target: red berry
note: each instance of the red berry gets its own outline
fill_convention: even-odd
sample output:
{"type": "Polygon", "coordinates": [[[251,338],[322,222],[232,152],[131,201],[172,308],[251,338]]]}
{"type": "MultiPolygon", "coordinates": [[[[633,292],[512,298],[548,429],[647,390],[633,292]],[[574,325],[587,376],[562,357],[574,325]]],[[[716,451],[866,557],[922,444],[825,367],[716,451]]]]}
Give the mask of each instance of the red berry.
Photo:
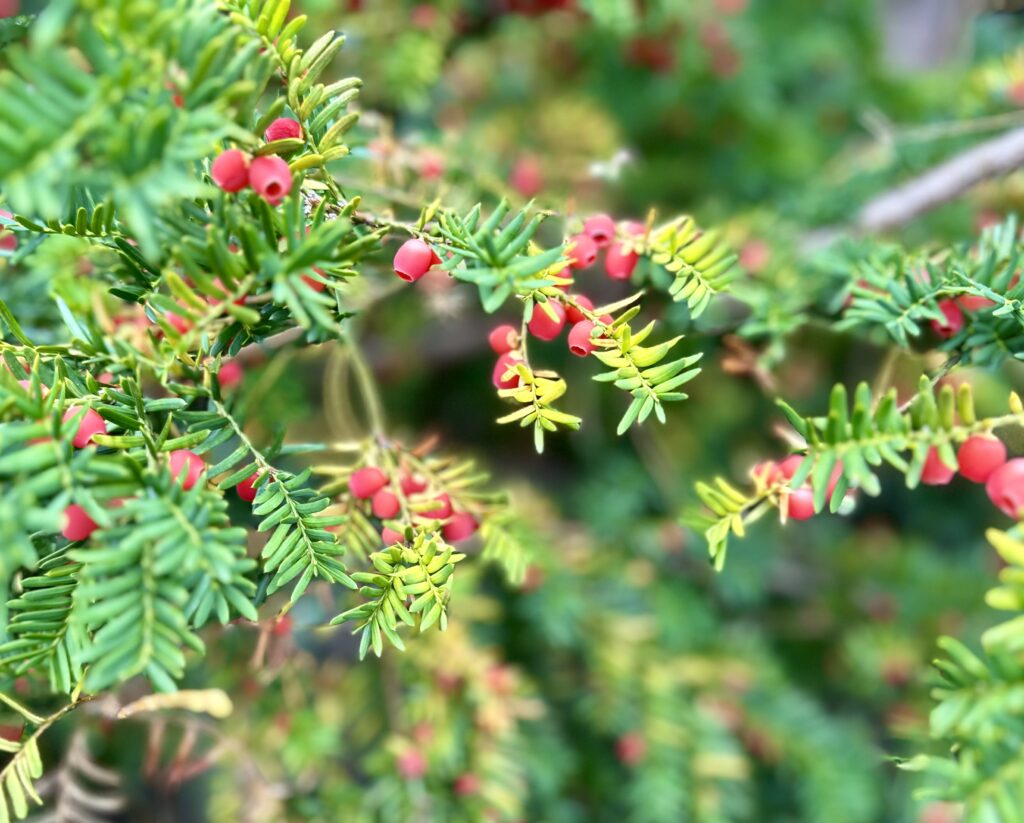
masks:
{"type": "MultiPolygon", "coordinates": [[[[566,305],[566,316],[569,323],[576,324],[587,319],[580,309],[573,305],[566,305]]],[[[589,311],[593,311],[594,306],[591,300],[583,295],[578,295],[573,298],[577,305],[589,311]]]]}
{"type": "Polygon", "coordinates": [[[544,341],[550,341],[558,337],[566,323],[566,313],[564,308],[560,303],[553,301],[548,301],[547,305],[552,311],[554,318],[543,308],[539,305],[534,305],[528,327],[531,334],[544,341]]]}
{"type": "Polygon", "coordinates": [[[938,336],[944,339],[951,338],[962,330],[964,325],[964,316],[956,301],[949,299],[939,301],[938,306],[946,319],[942,322],[931,320],[930,325],[938,336]]]}
{"type": "Polygon", "coordinates": [[[405,540],[405,536],[401,533],[391,528],[386,527],[381,530],[381,536],[385,546],[392,546],[398,544],[404,544],[405,540]]]}
{"type": "Polygon", "coordinates": [[[627,732],[619,737],[616,743],[616,753],[619,759],[624,765],[633,766],[643,761],[647,752],[647,744],[643,735],[638,732],[627,732]]]}
{"type": "Polygon", "coordinates": [[[613,219],[606,214],[598,214],[592,216],[585,221],[584,226],[584,233],[590,237],[600,249],[606,247],[613,241],[615,233],[615,223],[613,219]]]}
{"type": "Polygon", "coordinates": [[[229,192],[238,192],[250,184],[250,170],[246,155],[238,149],[229,149],[218,155],[214,160],[211,167],[211,176],[214,182],[223,190],[229,192]]]}
{"type": "Polygon", "coordinates": [[[1017,519],[1024,508],[1024,458],[1016,458],[1007,462],[992,473],[986,483],[986,491],[991,501],[1008,516],[1017,519]]]}
{"type": "Polygon", "coordinates": [[[450,543],[455,543],[460,542],[469,538],[478,530],[478,524],[476,520],[471,514],[463,512],[453,514],[448,522],[442,529],[442,534],[446,541],[450,543]]]}
{"type": "Polygon", "coordinates": [[[380,519],[390,519],[398,515],[400,508],[399,500],[396,495],[385,489],[381,489],[372,497],[372,510],[374,515],[380,519]]]}
{"type": "Polygon", "coordinates": [[[170,453],[168,463],[171,474],[175,481],[181,483],[184,489],[188,490],[194,487],[205,470],[205,464],[200,456],[189,450],[175,450],[170,453]]]}
{"type": "Polygon", "coordinates": [[[192,322],[188,319],[173,312],[169,312],[164,316],[167,321],[179,334],[184,335],[192,328],[192,322]]]}
{"type": "Polygon", "coordinates": [[[980,483],[986,482],[993,472],[1006,463],[1007,457],[1006,447],[1000,439],[989,435],[975,435],[968,438],[960,447],[957,454],[960,473],[970,481],[980,483]]]}
{"type": "Polygon", "coordinates": [[[424,491],[427,487],[427,482],[408,473],[404,473],[400,479],[400,487],[404,495],[409,496],[424,491]]]}
{"type": "Polygon", "coordinates": [[[610,246],[606,254],[605,263],[606,272],[609,278],[619,280],[628,280],[632,275],[638,260],[637,254],[632,251],[626,251],[622,244],[617,243],[610,246]]]}
{"type": "Polygon", "coordinates": [[[477,794],[480,788],[480,780],[475,774],[469,773],[464,773],[455,780],[453,788],[456,795],[461,796],[471,796],[477,794]]]}
{"type": "Polygon", "coordinates": [[[247,502],[251,502],[255,499],[258,490],[256,484],[259,477],[259,472],[255,472],[248,477],[244,479],[235,487],[238,497],[247,502]]]}
{"type": "Polygon", "coordinates": [[[595,350],[596,346],[591,337],[591,333],[595,327],[593,322],[584,320],[572,326],[568,336],[568,343],[571,354],[581,357],[585,357],[595,350]]]}
{"type": "Polygon", "coordinates": [[[788,515],[790,519],[801,521],[809,519],[815,514],[812,490],[809,487],[805,486],[790,492],[788,496],[788,515]]]}
{"type": "Polygon", "coordinates": [[[70,541],[80,541],[86,539],[99,527],[80,505],[71,504],[64,510],[64,523],[61,534],[70,541]]]}
{"type": "Polygon", "coordinates": [[[578,234],[569,239],[572,247],[568,252],[571,259],[570,267],[574,269],[584,269],[588,268],[596,262],[598,254],[598,247],[594,240],[586,234],[578,234]]]}
{"type": "Polygon", "coordinates": [[[427,243],[417,238],[413,238],[405,242],[395,254],[393,266],[396,275],[408,282],[415,282],[426,274],[432,266],[440,263],[440,259],[427,243]]]}
{"type": "MultiPolygon", "coordinates": [[[[16,249],[18,244],[17,237],[13,232],[5,233],[9,231],[0,226],[0,249],[5,250],[12,251],[16,249]]],[[[0,216],[9,219],[13,219],[13,214],[0,208],[0,216]]]]}
{"type": "MultiPolygon", "coordinates": [[[[308,275],[302,275],[302,281],[314,291],[321,292],[326,288],[326,284],[322,281],[308,275]]],[[[314,266],[313,271],[322,276],[324,276],[323,270],[314,266]]]]}
{"type": "Polygon", "coordinates": [[[452,512],[452,506],[449,495],[445,494],[441,494],[437,496],[438,505],[436,508],[420,513],[423,517],[440,520],[445,520],[451,516],[452,512]]]}
{"type": "Polygon", "coordinates": [[[504,324],[493,329],[489,335],[488,340],[493,351],[497,354],[502,354],[507,353],[515,349],[518,343],[518,332],[512,325],[504,324]]]}
{"type": "Polygon", "coordinates": [[[443,176],[445,170],[444,157],[439,153],[430,149],[425,149],[420,154],[418,161],[418,167],[420,175],[427,180],[435,180],[443,176]]]}
{"type": "Polygon", "coordinates": [[[739,253],[739,264],[745,269],[754,274],[761,272],[769,262],[771,255],[771,248],[764,240],[752,239],[742,246],[739,253]]]}
{"type": "Polygon", "coordinates": [[[277,118],[266,129],[264,137],[266,142],[272,142],[284,139],[293,139],[302,137],[302,127],[300,123],[293,119],[289,118],[277,118]]]}
{"type": "Polygon", "coordinates": [[[532,155],[523,155],[517,159],[510,174],[510,185],[525,198],[531,198],[537,195],[543,188],[544,184],[542,168],[537,158],[532,155]]]}
{"type": "Polygon", "coordinates": [[[422,778],[426,774],[427,768],[427,764],[425,759],[421,753],[414,749],[408,749],[396,758],[396,766],[399,773],[405,780],[413,780],[422,778]]]}
{"type": "Polygon", "coordinates": [[[931,447],[925,460],[921,475],[921,482],[927,485],[945,485],[952,481],[956,471],[945,464],[940,457],[938,451],[935,447],[931,447]]]}
{"type": "Polygon", "coordinates": [[[750,472],[752,477],[758,479],[764,484],[770,486],[779,483],[784,477],[779,465],[773,461],[765,461],[755,465],[750,472]]]}
{"type": "Polygon", "coordinates": [[[388,483],[388,477],[379,468],[368,466],[359,469],[352,473],[349,480],[349,491],[356,499],[368,499],[372,497],[388,483]]]}
{"type": "Polygon", "coordinates": [[[231,388],[241,383],[244,376],[244,369],[236,360],[230,360],[222,363],[218,375],[219,382],[222,388],[231,388]]]}
{"type": "Polygon", "coordinates": [[[520,380],[520,374],[512,368],[523,359],[515,353],[504,353],[498,359],[492,373],[492,382],[495,387],[499,389],[509,389],[518,387],[520,380]]]}
{"type": "Polygon", "coordinates": [[[250,184],[255,192],[273,206],[279,205],[292,189],[293,181],[291,172],[287,162],[281,158],[273,155],[254,158],[250,168],[250,184]]]}
{"type": "Polygon", "coordinates": [[[783,478],[788,480],[792,479],[797,470],[805,458],[805,456],[800,454],[794,454],[786,458],[778,464],[778,470],[783,478]]]}
{"type": "MultiPolygon", "coordinates": [[[[107,427],[104,419],[94,409],[88,409],[82,417],[74,434],[72,442],[75,448],[85,448],[90,442],[95,434],[107,434],[107,427]]],[[[63,422],[67,422],[76,416],[80,410],[76,408],[69,408],[63,416],[63,422]]]]}
{"type": "Polygon", "coordinates": [[[995,301],[978,295],[963,295],[956,299],[956,302],[963,311],[973,312],[983,310],[992,307],[996,305],[995,301]]]}
{"type": "Polygon", "coordinates": [[[293,629],[293,620],[290,614],[285,614],[275,620],[272,627],[272,634],[276,637],[282,637],[290,635],[293,629]]]}

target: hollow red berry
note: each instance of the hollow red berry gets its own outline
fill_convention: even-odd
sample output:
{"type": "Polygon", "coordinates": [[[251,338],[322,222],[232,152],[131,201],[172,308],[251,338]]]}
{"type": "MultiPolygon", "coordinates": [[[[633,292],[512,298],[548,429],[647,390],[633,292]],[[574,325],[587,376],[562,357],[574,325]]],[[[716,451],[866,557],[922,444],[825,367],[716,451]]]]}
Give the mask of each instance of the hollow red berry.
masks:
{"type": "Polygon", "coordinates": [[[384,527],[381,532],[382,539],[385,546],[391,546],[405,543],[405,537],[402,533],[388,527],[384,527]]]}
{"type": "Polygon", "coordinates": [[[990,435],[975,435],[968,438],[960,447],[957,454],[960,473],[969,480],[978,483],[985,483],[992,473],[1005,463],[1007,459],[1006,447],[1000,439],[990,435]]]}
{"type": "Polygon", "coordinates": [[[394,257],[393,266],[396,275],[407,282],[415,282],[426,274],[431,267],[440,263],[440,259],[426,242],[416,238],[407,241],[399,248],[394,257]]]}
{"type": "Polygon", "coordinates": [[[284,139],[294,139],[302,137],[302,128],[299,122],[290,118],[276,118],[268,127],[265,132],[264,137],[266,142],[272,142],[284,139]]]}
{"type": "Polygon", "coordinates": [[[559,303],[552,300],[547,302],[546,307],[551,309],[551,314],[540,305],[534,305],[528,327],[531,334],[540,339],[546,341],[554,340],[562,331],[566,322],[566,313],[564,307],[559,303]]]}
{"type": "Polygon", "coordinates": [[[497,354],[502,354],[507,353],[513,350],[517,347],[519,335],[517,330],[512,325],[504,324],[493,329],[489,335],[488,340],[491,348],[497,354]]]}
{"type": "Polygon", "coordinates": [[[211,166],[211,176],[216,185],[226,192],[237,192],[247,187],[250,183],[250,168],[247,156],[239,149],[229,149],[219,154],[214,160],[211,166]]]}
{"type": "Polygon", "coordinates": [[[172,477],[187,490],[193,488],[199,480],[206,467],[204,462],[200,456],[189,450],[176,450],[169,453],[168,464],[172,477]]]}
{"type": "Polygon", "coordinates": [[[396,495],[386,489],[381,489],[374,494],[372,500],[372,510],[374,515],[380,519],[391,519],[398,515],[400,511],[400,506],[399,501],[396,495]]]}
{"type": "Polygon", "coordinates": [[[938,451],[935,447],[931,447],[928,453],[923,466],[920,481],[926,485],[946,485],[951,481],[956,473],[956,471],[945,464],[940,457],[938,451]]]}
{"type": "Polygon", "coordinates": [[[249,175],[250,184],[254,191],[273,206],[279,205],[290,192],[293,184],[292,174],[287,162],[283,159],[273,155],[255,158],[250,166],[249,175]]]}
{"type": "Polygon", "coordinates": [[[587,269],[596,262],[598,254],[598,247],[594,240],[587,234],[578,234],[570,238],[571,249],[567,252],[571,260],[570,267],[574,269],[587,269]]]}
{"type": "Polygon", "coordinates": [[[964,316],[956,301],[949,299],[939,301],[938,306],[944,317],[944,321],[931,320],[930,324],[935,333],[943,339],[951,338],[962,330],[964,325],[964,316]]]}
{"type": "Polygon", "coordinates": [[[463,541],[470,538],[478,529],[478,524],[475,518],[471,515],[465,512],[460,512],[452,515],[441,531],[445,540],[450,543],[455,543],[463,541]]]}
{"type": "Polygon", "coordinates": [[[427,487],[427,482],[421,478],[415,476],[409,473],[404,473],[400,479],[400,487],[403,494],[409,496],[424,491],[427,487]]]}
{"type": "Polygon", "coordinates": [[[258,490],[256,484],[260,476],[258,472],[255,472],[244,479],[235,487],[238,497],[247,502],[251,502],[255,499],[258,490]]]}
{"type": "Polygon", "coordinates": [[[812,490],[808,486],[803,486],[790,492],[788,496],[788,517],[793,520],[801,521],[809,519],[815,514],[812,490]]]}
{"type": "Polygon", "coordinates": [[[1024,509],[1024,458],[1015,458],[1007,462],[992,473],[986,483],[986,491],[991,501],[1008,516],[1015,519],[1019,517],[1024,509]]]}
{"type": "Polygon", "coordinates": [[[432,509],[421,513],[423,517],[440,520],[445,520],[451,516],[452,512],[452,505],[448,494],[444,493],[437,496],[436,500],[438,505],[432,509]]]}
{"type": "Polygon", "coordinates": [[[581,357],[586,357],[597,347],[592,339],[591,333],[595,327],[593,322],[584,320],[572,326],[568,336],[568,344],[570,352],[575,355],[581,357]]]}
{"type": "Polygon", "coordinates": [[[61,533],[65,538],[71,541],[80,541],[86,539],[99,527],[80,505],[70,504],[65,510],[63,516],[63,525],[61,533]]]}
{"type": "Polygon", "coordinates": [[[619,280],[626,280],[631,277],[638,261],[638,257],[635,252],[626,250],[622,244],[616,243],[608,248],[605,259],[605,269],[609,278],[619,280]]]}
{"type": "Polygon", "coordinates": [[[388,483],[388,476],[377,467],[368,466],[359,469],[352,473],[349,480],[349,491],[356,499],[368,499],[372,497],[388,483]]]}
{"type": "Polygon", "coordinates": [[[568,322],[572,324],[576,324],[587,319],[578,306],[591,312],[594,306],[591,300],[583,295],[578,295],[573,297],[577,305],[566,305],[566,317],[568,322]]]}
{"type": "MultiPolygon", "coordinates": [[[[72,441],[75,448],[84,448],[91,442],[94,435],[107,433],[106,421],[93,409],[87,409],[80,421],[74,433],[72,441]]],[[[67,422],[79,414],[80,408],[69,408],[63,416],[63,422],[67,422]]]]}
{"type": "Polygon", "coordinates": [[[598,214],[590,217],[584,222],[584,233],[590,237],[599,248],[606,248],[612,241],[615,234],[615,223],[613,219],[606,214],[598,214]]]}
{"type": "Polygon", "coordinates": [[[518,387],[521,379],[519,373],[513,368],[517,363],[522,362],[522,358],[512,351],[501,355],[498,359],[492,373],[492,382],[495,387],[499,389],[509,389],[518,387]]]}

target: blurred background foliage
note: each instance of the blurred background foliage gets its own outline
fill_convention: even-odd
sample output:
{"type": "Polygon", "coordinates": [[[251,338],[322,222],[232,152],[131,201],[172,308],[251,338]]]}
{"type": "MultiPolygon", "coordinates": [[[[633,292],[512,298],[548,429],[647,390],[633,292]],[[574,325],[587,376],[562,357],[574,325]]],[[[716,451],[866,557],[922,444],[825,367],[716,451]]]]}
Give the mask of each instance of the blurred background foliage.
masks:
{"type": "MultiPolygon", "coordinates": [[[[665,218],[684,211],[723,228],[741,254],[740,290],[751,307],[720,300],[699,322],[706,373],[665,425],[613,436],[622,399],[601,391],[559,344],[536,346],[575,385],[566,409],[588,421],[577,435],[552,437],[543,457],[533,454],[520,431],[494,426],[502,406],[489,390],[489,325],[472,296],[434,275],[380,304],[361,322],[370,358],[382,383],[390,422],[410,437],[437,432],[449,449],[477,455],[528,514],[531,561],[520,587],[479,566],[460,568],[451,630],[411,642],[409,652],[356,663],[354,638],[320,628],[334,612],[327,597],[303,599],[283,626],[229,627],[191,682],[226,689],[236,710],[223,722],[156,717],[94,728],[89,757],[119,768],[131,820],[488,821],[955,823],[958,807],[912,796],[922,778],[897,769],[891,759],[937,749],[928,737],[930,666],[940,633],[972,640],[996,620],[983,604],[998,564],[982,534],[1000,519],[981,489],[956,485],[907,491],[892,475],[881,498],[861,498],[852,514],[790,525],[762,524],[732,552],[724,574],[711,572],[701,538],[677,524],[696,479],[718,473],[741,478],[755,461],[787,451],[775,435],[777,393],[805,409],[824,409],[833,382],[873,381],[883,369],[906,394],[922,369],[939,363],[926,345],[887,361],[885,340],[831,331],[846,274],[841,250],[812,253],[811,232],[850,223],[861,204],[980,139],[1024,122],[1024,15],[994,7],[968,13],[958,3],[770,0],[438,0],[304,0],[293,5],[311,18],[308,37],[335,27],[349,38],[331,73],[363,77],[362,118],[336,176],[358,187],[371,207],[418,206],[437,197],[456,207],[508,191],[573,219],[600,210],[642,220],[651,205],[665,218]]],[[[250,369],[242,389],[266,426],[287,423],[298,437],[317,439],[339,423],[324,404],[324,356],[308,348],[250,369]]],[[[1024,176],[989,184],[895,231],[892,238],[909,244],[957,242],[1024,203],[1024,176]]],[[[983,411],[997,408],[1021,374],[1009,365],[998,373],[967,371],[983,411]]],[[[649,309],[678,333],[694,326],[686,310],[653,290],[649,309]]],[[[4,283],[28,330],[37,283],[4,283]]],[[[45,247],[55,272],[67,272],[77,252],[70,241],[45,247]]],[[[591,273],[594,301],[622,297],[627,287],[591,273]]]]}

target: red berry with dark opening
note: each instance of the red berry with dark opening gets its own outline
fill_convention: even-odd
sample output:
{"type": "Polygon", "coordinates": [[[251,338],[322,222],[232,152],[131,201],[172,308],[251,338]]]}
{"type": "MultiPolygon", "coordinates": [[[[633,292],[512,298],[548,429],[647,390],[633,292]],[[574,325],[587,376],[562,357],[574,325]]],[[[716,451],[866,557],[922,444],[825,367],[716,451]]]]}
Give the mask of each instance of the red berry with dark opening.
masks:
{"type": "Polygon", "coordinates": [[[238,497],[244,501],[251,502],[255,499],[258,490],[256,484],[260,476],[258,472],[255,472],[248,477],[244,479],[235,487],[238,497]]]}
{"type": "MultiPolygon", "coordinates": [[[[107,433],[107,427],[104,419],[94,409],[87,409],[74,433],[72,441],[75,448],[84,448],[90,443],[94,435],[107,433]]],[[[69,408],[63,416],[63,422],[67,422],[79,414],[80,408],[69,408]]]]}
{"type": "Polygon", "coordinates": [[[490,346],[496,354],[502,354],[507,353],[515,349],[519,341],[518,331],[512,325],[504,324],[492,330],[488,338],[490,346]]]}
{"type": "Polygon", "coordinates": [[[199,480],[206,467],[204,462],[200,456],[189,450],[175,450],[169,454],[168,464],[172,477],[187,490],[193,488],[199,480]]]}
{"type": "Polygon", "coordinates": [[[391,528],[386,527],[381,530],[381,536],[385,546],[392,546],[398,544],[404,544],[405,538],[403,534],[391,528]]]}
{"type": "Polygon", "coordinates": [[[349,480],[349,491],[356,499],[370,499],[388,483],[388,477],[377,467],[368,466],[359,469],[352,473],[349,480]]]}
{"type": "Polygon", "coordinates": [[[299,122],[290,118],[277,118],[266,129],[264,137],[266,142],[272,142],[284,139],[294,139],[302,137],[302,128],[299,122]]]}
{"type": "Polygon", "coordinates": [[[71,504],[64,510],[64,523],[61,534],[70,541],[80,541],[86,539],[99,527],[80,505],[71,504]]]}
{"type": "Polygon", "coordinates": [[[606,214],[597,214],[587,219],[584,223],[584,233],[590,237],[599,248],[606,248],[612,241],[615,234],[615,223],[613,219],[606,214]]]}
{"type": "Polygon", "coordinates": [[[962,330],[964,325],[964,317],[960,308],[955,300],[947,299],[939,301],[938,306],[945,318],[943,322],[931,319],[930,324],[937,335],[944,339],[951,338],[962,330]]]}
{"type": "Polygon", "coordinates": [[[957,472],[943,463],[936,448],[932,447],[929,451],[923,466],[921,477],[921,482],[927,485],[946,485],[952,480],[957,472]]]}
{"type": "Polygon", "coordinates": [[[250,169],[247,157],[243,152],[237,149],[229,149],[218,155],[214,160],[211,166],[211,176],[216,185],[226,192],[237,192],[247,187],[250,181],[250,169]]]}
{"type": "Polygon", "coordinates": [[[637,254],[632,251],[626,251],[622,244],[617,243],[610,246],[605,256],[605,269],[609,278],[619,280],[628,280],[632,275],[638,260],[637,254]]]}
{"type": "Polygon", "coordinates": [[[568,343],[571,354],[581,357],[585,357],[595,350],[596,346],[591,336],[591,333],[595,327],[593,322],[584,320],[572,326],[568,336],[568,343]]]}
{"type": "MultiPolygon", "coordinates": [[[[577,324],[587,319],[580,309],[573,305],[566,305],[566,312],[567,321],[572,324],[577,324]]],[[[578,306],[589,311],[593,311],[594,306],[591,300],[584,295],[572,296],[578,306]]]]}
{"type": "Polygon", "coordinates": [[[598,255],[598,247],[595,241],[587,234],[578,234],[570,238],[571,248],[567,253],[571,260],[570,267],[574,269],[587,269],[596,262],[598,255]]]}
{"type": "Polygon", "coordinates": [[[510,389],[518,387],[521,379],[518,371],[513,368],[516,364],[522,362],[522,358],[514,353],[504,353],[498,359],[492,373],[492,382],[495,387],[499,389],[510,389]]]}
{"type": "Polygon", "coordinates": [[[280,157],[271,155],[255,158],[250,166],[249,175],[250,184],[255,192],[273,206],[279,205],[290,192],[293,184],[292,174],[287,162],[280,157]]]}
{"type": "Polygon", "coordinates": [[[986,491],[991,501],[1008,516],[1015,519],[1019,518],[1024,507],[1024,458],[1016,458],[1007,462],[991,474],[986,483],[986,491]]]}
{"type": "Polygon", "coordinates": [[[426,274],[431,267],[441,262],[439,258],[427,243],[417,238],[413,238],[405,242],[397,251],[394,258],[393,267],[396,275],[408,282],[415,282],[426,274]]]}
{"type": "Polygon", "coordinates": [[[815,514],[812,490],[807,485],[790,492],[788,496],[788,517],[793,520],[801,521],[809,519],[815,514]]]}
{"type": "Polygon", "coordinates": [[[436,500],[438,504],[436,508],[421,513],[422,516],[432,519],[445,520],[451,516],[452,512],[452,505],[448,494],[444,493],[437,496],[436,500]]]}
{"type": "Polygon", "coordinates": [[[381,489],[372,497],[372,510],[374,515],[380,519],[391,519],[398,515],[400,508],[400,504],[396,495],[386,489],[381,489]]]}
{"type": "Polygon", "coordinates": [[[957,454],[960,473],[969,480],[978,483],[985,483],[993,472],[1006,463],[1007,457],[1006,447],[1000,439],[990,435],[975,435],[968,438],[960,447],[957,454]]]}
{"type": "Polygon", "coordinates": [[[550,341],[558,337],[566,324],[566,312],[561,303],[549,300],[545,306],[551,309],[554,318],[540,304],[534,305],[528,327],[530,333],[541,340],[550,341]]]}
{"type": "Polygon", "coordinates": [[[442,529],[442,534],[446,541],[450,543],[455,543],[463,541],[470,538],[478,530],[478,524],[475,518],[470,514],[463,512],[453,514],[448,522],[442,529]]]}

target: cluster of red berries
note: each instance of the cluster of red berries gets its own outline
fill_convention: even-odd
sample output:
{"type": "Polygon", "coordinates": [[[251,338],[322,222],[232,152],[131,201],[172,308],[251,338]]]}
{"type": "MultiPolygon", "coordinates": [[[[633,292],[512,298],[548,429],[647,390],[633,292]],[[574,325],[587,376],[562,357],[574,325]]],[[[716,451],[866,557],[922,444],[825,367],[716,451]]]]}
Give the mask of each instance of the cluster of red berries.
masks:
{"type": "MultiPolygon", "coordinates": [[[[250,161],[248,155],[238,149],[230,149],[218,154],[211,166],[211,177],[222,190],[229,192],[237,192],[249,187],[273,206],[279,205],[290,192],[293,184],[292,174],[286,161],[275,155],[257,156],[250,161]]],[[[302,133],[301,124],[289,118],[279,118],[270,124],[265,134],[267,142],[291,138],[300,138],[302,133]]]]}
{"type": "MultiPolygon", "coordinates": [[[[770,461],[756,465],[751,473],[767,486],[775,485],[784,480],[791,480],[804,459],[803,455],[796,454],[790,456],[778,463],[770,461]]],[[[813,493],[809,483],[805,481],[801,487],[790,490],[787,496],[787,513],[789,518],[795,520],[807,520],[815,515],[813,493]]],[[[837,463],[831,474],[827,488],[826,499],[830,499],[842,475],[842,466],[837,463]]]]}
{"type": "MultiPolygon", "coordinates": [[[[442,521],[442,537],[451,544],[470,538],[478,530],[478,522],[469,512],[455,512],[449,495],[445,493],[427,495],[428,482],[406,471],[398,478],[398,488],[404,497],[411,500],[436,501],[436,506],[430,510],[418,512],[414,515],[424,519],[442,521]]],[[[375,466],[367,466],[354,471],[349,479],[349,491],[355,499],[369,501],[372,514],[382,521],[394,519],[400,515],[402,507],[391,480],[385,472],[375,466]]],[[[406,543],[406,537],[394,529],[383,527],[381,535],[386,545],[406,543]]]]}

